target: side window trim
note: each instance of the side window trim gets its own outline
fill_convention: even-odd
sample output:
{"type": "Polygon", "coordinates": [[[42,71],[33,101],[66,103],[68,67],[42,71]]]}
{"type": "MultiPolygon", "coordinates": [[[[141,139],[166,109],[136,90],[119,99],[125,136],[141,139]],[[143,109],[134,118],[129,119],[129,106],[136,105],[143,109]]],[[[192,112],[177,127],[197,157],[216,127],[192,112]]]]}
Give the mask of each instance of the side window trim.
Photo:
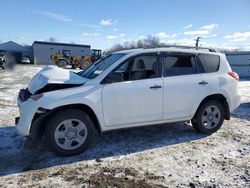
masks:
{"type": "Polygon", "coordinates": [[[201,61],[198,55],[198,54],[195,55],[195,59],[196,63],[195,61],[196,65],[196,72],[197,74],[201,74],[206,73],[201,61]],[[198,70],[198,63],[199,65],[201,69],[202,70],[198,70]]]}

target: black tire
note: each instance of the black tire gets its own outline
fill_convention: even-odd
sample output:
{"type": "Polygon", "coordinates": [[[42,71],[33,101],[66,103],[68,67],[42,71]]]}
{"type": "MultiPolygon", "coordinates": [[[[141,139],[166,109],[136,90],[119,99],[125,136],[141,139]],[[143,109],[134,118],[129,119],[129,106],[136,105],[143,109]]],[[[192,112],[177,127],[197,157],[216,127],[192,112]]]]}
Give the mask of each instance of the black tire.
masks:
{"type": "Polygon", "coordinates": [[[221,102],[217,100],[211,100],[204,102],[198,109],[195,115],[191,121],[193,126],[198,132],[206,134],[211,134],[219,130],[223,123],[225,115],[225,112],[223,106],[221,102]],[[218,123],[214,123],[212,119],[210,122],[209,118],[207,118],[207,122],[211,123],[211,124],[210,128],[206,127],[209,126],[204,124],[206,123],[203,123],[202,118],[204,115],[204,120],[207,112],[206,108],[207,109],[210,108],[214,108],[217,107],[217,111],[219,111],[220,115],[212,115],[215,120],[217,119],[218,123]]]}
{"type": "Polygon", "coordinates": [[[61,68],[66,68],[67,64],[66,60],[60,60],[57,62],[57,66],[61,68]]]}
{"type": "MultiPolygon", "coordinates": [[[[55,153],[62,156],[70,156],[75,155],[81,153],[88,148],[92,141],[94,136],[94,125],[92,120],[87,113],[79,109],[65,109],[67,110],[62,110],[58,112],[50,118],[46,126],[45,131],[45,136],[46,142],[50,149],[55,153]],[[55,132],[63,121],[70,119],[76,119],[80,121],[85,124],[86,128],[86,130],[84,132],[85,135],[86,133],[87,130],[87,135],[85,141],[76,148],[70,150],[64,149],[58,144],[55,138],[55,132]]],[[[71,144],[72,146],[72,141],[71,144]]]]}

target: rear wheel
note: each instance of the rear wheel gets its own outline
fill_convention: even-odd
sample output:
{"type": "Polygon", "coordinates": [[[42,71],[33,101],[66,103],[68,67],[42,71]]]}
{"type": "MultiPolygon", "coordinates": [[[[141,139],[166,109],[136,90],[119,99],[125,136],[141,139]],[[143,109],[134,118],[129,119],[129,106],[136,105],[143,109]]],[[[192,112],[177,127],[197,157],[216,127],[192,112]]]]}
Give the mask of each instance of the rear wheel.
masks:
{"type": "Polygon", "coordinates": [[[69,156],[81,153],[89,146],[92,140],[94,132],[93,126],[94,126],[92,121],[90,117],[84,112],[80,110],[76,109],[66,110],[60,111],[50,119],[46,127],[45,132],[46,141],[51,150],[57,154],[64,156],[69,156]]]}
{"type": "Polygon", "coordinates": [[[196,114],[192,120],[192,124],[193,126],[198,132],[207,134],[211,134],[215,132],[222,126],[224,119],[225,111],[224,113],[223,106],[220,101],[214,100],[210,100],[208,101],[207,101],[201,105],[196,113],[196,114]]]}

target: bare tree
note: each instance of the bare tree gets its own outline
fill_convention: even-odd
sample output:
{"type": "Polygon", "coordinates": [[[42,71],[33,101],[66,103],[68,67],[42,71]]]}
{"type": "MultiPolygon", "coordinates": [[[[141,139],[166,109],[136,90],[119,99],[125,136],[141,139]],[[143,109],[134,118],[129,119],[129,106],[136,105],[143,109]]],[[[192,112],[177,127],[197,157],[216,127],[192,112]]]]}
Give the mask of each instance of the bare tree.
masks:
{"type": "Polygon", "coordinates": [[[137,44],[137,48],[143,48],[144,46],[144,41],[142,40],[138,40],[136,46],[137,44]]]}
{"type": "MultiPolygon", "coordinates": [[[[116,44],[110,48],[110,49],[105,52],[105,54],[109,54],[116,51],[131,49],[140,48],[147,48],[164,47],[169,47],[169,45],[165,43],[161,43],[158,37],[148,35],[147,38],[138,40],[139,41],[126,42],[122,45],[123,44],[116,44]]],[[[235,52],[243,51],[243,48],[237,48],[229,50],[230,49],[222,48],[217,48],[216,50],[224,53],[235,52]]],[[[175,46],[178,47],[178,45],[175,46]]]]}
{"type": "Polygon", "coordinates": [[[164,45],[159,42],[159,38],[154,36],[150,36],[150,34],[147,38],[136,41],[126,42],[122,45],[120,44],[116,44],[109,49],[106,53],[109,54],[113,52],[123,50],[130,49],[143,48],[147,48],[147,47],[151,48],[163,46],[164,45]]]}
{"type": "Polygon", "coordinates": [[[242,48],[229,49],[223,48],[218,49],[216,50],[223,53],[227,53],[238,52],[244,51],[244,49],[242,48]]]}
{"type": "Polygon", "coordinates": [[[120,44],[116,44],[110,48],[106,53],[106,54],[110,54],[110,53],[122,50],[126,49],[120,44]]]}
{"type": "Polygon", "coordinates": [[[147,45],[144,47],[151,47],[149,48],[159,47],[160,45],[159,38],[151,35],[150,35],[145,39],[144,40],[144,45],[147,45]]]}

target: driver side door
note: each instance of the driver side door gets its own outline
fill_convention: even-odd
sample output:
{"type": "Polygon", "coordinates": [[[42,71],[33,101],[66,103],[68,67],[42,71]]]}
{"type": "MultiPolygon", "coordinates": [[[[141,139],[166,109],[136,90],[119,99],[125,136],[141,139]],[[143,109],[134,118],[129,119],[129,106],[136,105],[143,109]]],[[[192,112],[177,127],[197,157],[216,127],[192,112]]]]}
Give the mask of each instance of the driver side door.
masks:
{"type": "Polygon", "coordinates": [[[134,124],[138,123],[158,121],[162,120],[162,111],[163,89],[163,80],[160,74],[159,67],[159,59],[157,54],[145,54],[133,58],[126,61],[113,71],[119,73],[123,73],[123,79],[120,81],[116,81],[113,83],[105,83],[102,92],[103,113],[106,126],[113,126],[134,124]],[[138,66],[137,61],[140,65],[138,66]]]}

